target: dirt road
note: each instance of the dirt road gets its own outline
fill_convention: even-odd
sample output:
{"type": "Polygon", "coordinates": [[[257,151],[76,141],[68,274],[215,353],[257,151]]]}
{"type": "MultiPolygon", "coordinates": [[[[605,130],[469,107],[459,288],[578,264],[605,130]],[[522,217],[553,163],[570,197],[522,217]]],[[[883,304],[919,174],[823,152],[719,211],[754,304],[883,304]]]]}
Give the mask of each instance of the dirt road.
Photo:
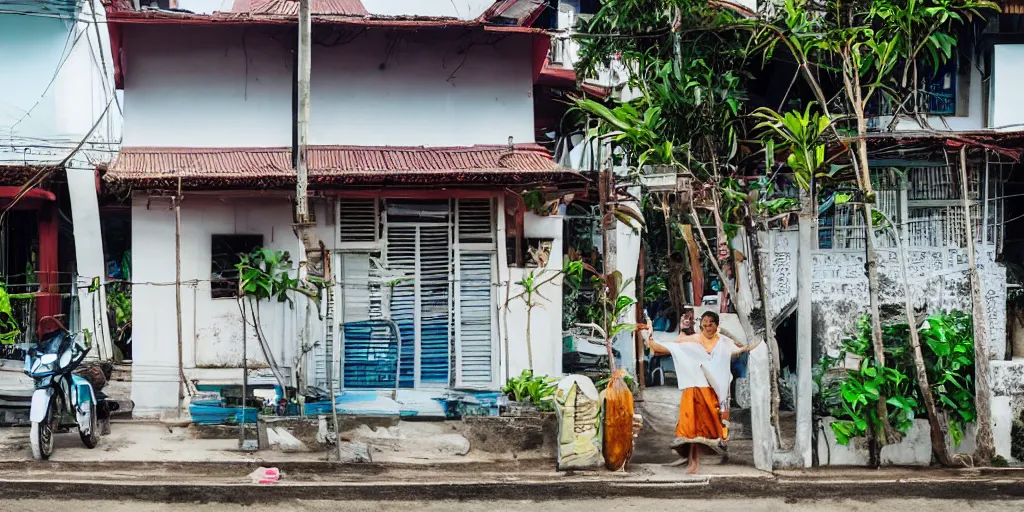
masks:
{"type": "Polygon", "coordinates": [[[323,511],[408,512],[413,509],[418,512],[513,511],[576,512],[580,510],[599,510],[603,512],[635,511],[640,512],[670,511],[705,512],[758,512],[762,511],[795,512],[909,512],[916,511],[939,512],[990,512],[1014,510],[1024,510],[1024,501],[987,501],[981,502],[914,499],[881,500],[875,501],[823,500],[788,502],[776,499],[740,500],[662,500],[625,498],[621,499],[591,501],[579,500],[556,502],[496,501],[391,502],[294,500],[265,505],[248,506],[220,504],[166,504],[113,501],[71,501],[64,499],[42,500],[0,500],[0,512],[55,510],[73,510],[77,512],[136,512],[140,511],[167,512],[185,510],[192,512],[316,512],[323,511]]]}

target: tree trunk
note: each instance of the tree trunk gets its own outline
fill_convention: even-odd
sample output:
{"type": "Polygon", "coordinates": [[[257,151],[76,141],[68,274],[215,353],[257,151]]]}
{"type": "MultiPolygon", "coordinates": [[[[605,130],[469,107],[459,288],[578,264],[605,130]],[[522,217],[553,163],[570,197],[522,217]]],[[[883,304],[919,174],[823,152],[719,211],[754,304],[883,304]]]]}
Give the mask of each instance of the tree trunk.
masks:
{"type": "MultiPolygon", "coordinates": [[[[873,351],[876,361],[880,368],[885,367],[885,359],[882,328],[879,303],[880,299],[880,288],[873,221],[873,209],[874,193],[870,178],[870,172],[866,138],[867,132],[867,125],[861,100],[859,84],[857,84],[855,97],[850,98],[855,101],[854,107],[857,119],[858,136],[857,147],[858,153],[857,158],[861,174],[860,187],[866,196],[862,205],[865,225],[865,256],[867,271],[873,351]]],[[[878,450],[898,435],[889,423],[886,405],[886,397],[882,395],[876,405],[876,412],[880,423],[877,434],[878,450]]]]}
{"type": "MultiPolygon", "coordinates": [[[[770,416],[775,436],[775,442],[777,446],[781,446],[781,437],[779,415],[781,400],[778,383],[780,364],[779,347],[775,336],[774,319],[770,312],[770,283],[773,270],[771,258],[768,262],[770,266],[766,276],[761,261],[757,232],[751,218],[748,216],[746,221],[751,250],[749,256],[760,298],[764,316],[765,334],[771,354],[770,362],[771,394],[771,401],[770,416]]],[[[769,245],[773,240],[769,238],[769,245]]]]}
{"type": "Polygon", "coordinates": [[[898,252],[902,276],[902,282],[904,290],[906,316],[909,328],[911,345],[913,350],[916,378],[927,411],[930,427],[931,441],[934,455],[942,466],[951,466],[952,462],[949,446],[946,441],[946,435],[948,428],[946,417],[938,412],[932,392],[922,352],[916,318],[913,306],[912,291],[909,282],[904,241],[902,239],[902,232],[894,229],[894,235],[899,243],[898,252]]]}
{"type": "Polygon", "coordinates": [[[981,284],[976,265],[976,252],[967,182],[966,146],[960,146],[960,172],[961,190],[964,209],[964,217],[966,241],[966,248],[968,255],[973,307],[975,366],[975,401],[977,416],[975,463],[978,465],[989,466],[995,454],[994,441],[991,422],[991,416],[989,370],[988,332],[987,319],[982,294],[981,284]]]}

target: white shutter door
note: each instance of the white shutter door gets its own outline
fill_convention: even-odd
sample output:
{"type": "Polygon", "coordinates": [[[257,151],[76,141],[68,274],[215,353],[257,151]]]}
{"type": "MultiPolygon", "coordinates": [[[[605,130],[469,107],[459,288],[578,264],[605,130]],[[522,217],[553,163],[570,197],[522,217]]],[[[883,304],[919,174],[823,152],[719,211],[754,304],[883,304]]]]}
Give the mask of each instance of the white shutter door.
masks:
{"type": "Polygon", "coordinates": [[[494,284],[496,280],[496,244],[494,208],[492,199],[462,199],[457,202],[456,226],[458,255],[456,260],[458,281],[457,291],[456,332],[458,375],[457,384],[464,387],[486,388],[494,385],[496,368],[495,352],[497,339],[496,320],[497,310],[494,284]]]}
{"type": "Polygon", "coordinates": [[[494,318],[495,312],[492,282],[494,254],[485,253],[464,253],[459,255],[459,319],[458,324],[460,355],[461,384],[472,386],[485,386],[491,384],[493,380],[492,368],[493,364],[494,318]]]}
{"type": "Polygon", "coordinates": [[[415,387],[416,377],[416,353],[417,309],[416,290],[419,277],[416,272],[417,268],[417,227],[387,226],[387,258],[388,268],[401,274],[413,276],[413,280],[402,281],[393,287],[390,306],[391,318],[398,325],[402,340],[400,386],[406,388],[415,387]]]}

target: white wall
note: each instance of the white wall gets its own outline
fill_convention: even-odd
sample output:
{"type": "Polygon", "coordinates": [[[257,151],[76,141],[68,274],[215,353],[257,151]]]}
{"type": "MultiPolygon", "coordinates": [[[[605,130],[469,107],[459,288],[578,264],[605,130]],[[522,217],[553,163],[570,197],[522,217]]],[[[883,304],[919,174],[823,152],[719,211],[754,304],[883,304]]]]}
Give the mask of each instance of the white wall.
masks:
{"type": "Polygon", "coordinates": [[[116,143],[120,136],[120,115],[116,105],[106,108],[114,92],[109,44],[102,5],[97,8],[96,18],[100,24],[99,33],[94,27],[91,6],[100,0],[91,0],[84,3],[78,17],[80,21],[32,15],[0,14],[0,68],[5,79],[0,82],[0,162],[51,162],[63,160],[88,133],[98,119],[99,124],[82,150],[94,161],[109,161],[116,152],[116,143]]]}
{"type": "MultiPolygon", "coordinates": [[[[494,3],[493,0],[361,0],[364,6],[368,12],[374,15],[389,16],[427,16],[450,17],[468,20],[477,18],[494,3]]],[[[208,14],[218,11],[230,11],[234,0],[178,0],[179,8],[202,14],[208,14]]]]}
{"type": "MultiPolygon", "coordinates": [[[[481,34],[459,38],[450,31],[398,32],[390,56],[388,32],[371,30],[350,43],[329,48],[314,46],[313,56],[310,140],[312,144],[439,146],[507,143],[510,135],[516,143],[533,142],[531,42],[529,36],[510,36],[490,46],[481,34]]],[[[126,27],[125,105],[128,112],[125,146],[245,147],[291,146],[292,57],[287,44],[270,38],[279,33],[239,27],[143,27],[126,27]]]]}
{"type": "MultiPolygon", "coordinates": [[[[562,372],[562,280],[560,276],[538,290],[544,298],[535,298],[542,305],[533,308],[531,315],[531,342],[535,375],[561,376],[562,372]]],[[[544,269],[507,267],[499,269],[501,283],[512,282],[509,296],[514,298],[523,291],[522,287],[515,284],[532,271],[543,281],[562,269],[563,239],[563,216],[542,217],[529,213],[525,217],[524,234],[529,238],[545,238],[553,240],[550,260],[544,269]]],[[[503,335],[501,346],[503,351],[499,382],[503,385],[507,369],[510,376],[515,377],[529,367],[526,343],[526,308],[521,300],[510,300],[508,312],[502,307],[502,327],[508,326],[508,347],[509,359],[505,360],[503,335]]],[[[505,304],[505,286],[499,286],[499,304],[505,304]]]]}
{"type": "Polygon", "coordinates": [[[466,20],[476,19],[486,11],[495,2],[491,0],[361,0],[364,6],[368,12],[374,15],[393,16],[430,16],[453,17],[466,20]]]}
{"type": "MultiPolygon", "coordinates": [[[[1024,105],[1019,98],[1019,88],[1024,78],[1024,44],[1001,44],[993,46],[993,70],[992,83],[993,91],[991,97],[992,106],[991,111],[991,127],[996,128],[1024,124],[1024,105]]],[[[1015,126],[1013,130],[1020,130],[1022,126],[1015,126]]]]}
{"type": "MultiPolygon", "coordinates": [[[[213,299],[210,295],[211,259],[211,237],[215,234],[262,234],[265,247],[296,253],[297,241],[291,226],[291,205],[287,197],[278,195],[221,198],[186,194],[181,210],[182,298],[183,361],[187,379],[241,381],[242,323],[237,301],[231,298],[213,299]],[[186,283],[197,279],[195,286],[186,283]]],[[[138,416],[157,416],[177,408],[177,338],[175,292],[175,218],[166,198],[149,200],[143,193],[133,197],[133,308],[133,398],[138,416]]],[[[290,377],[297,353],[299,327],[296,323],[298,314],[306,315],[304,301],[298,301],[294,311],[281,303],[260,303],[261,324],[275,357],[286,377],[290,377]]],[[[246,341],[247,358],[252,366],[266,366],[254,330],[249,326],[246,341]]],[[[312,325],[316,331],[320,328],[314,312],[312,325]]],[[[321,206],[317,206],[318,218],[323,219],[321,206]]]]}

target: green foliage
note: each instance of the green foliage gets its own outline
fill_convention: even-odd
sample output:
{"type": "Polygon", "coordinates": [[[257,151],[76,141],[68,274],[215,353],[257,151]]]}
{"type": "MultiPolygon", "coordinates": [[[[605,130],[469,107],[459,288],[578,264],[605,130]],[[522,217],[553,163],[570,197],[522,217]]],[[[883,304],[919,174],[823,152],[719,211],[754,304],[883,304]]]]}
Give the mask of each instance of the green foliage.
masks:
{"type": "Polygon", "coordinates": [[[16,343],[17,338],[21,332],[17,321],[14,317],[9,296],[7,292],[5,283],[0,282],[0,345],[11,345],[16,343]]]}
{"type": "Polygon", "coordinates": [[[699,0],[605,0],[599,12],[580,29],[581,59],[576,69],[580,77],[595,77],[614,54],[629,71],[629,86],[640,93],[636,99],[609,109],[585,99],[577,105],[590,116],[600,121],[599,133],[614,139],[632,156],[632,163],[637,169],[647,165],[675,165],[686,168],[700,178],[715,174],[719,164],[736,158],[743,131],[742,110],[747,99],[746,82],[750,75],[748,60],[751,22],[739,18],[730,10],[699,0]]]}
{"type": "Polygon", "coordinates": [[[502,390],[510,399],[516,402],[532,404],[542,411],[550,411],[554,409],[553,398],[556,387],[557,379],[544,376],[534,376],[532,369],[524,369],[520,376],[510,378],[502,390]]]}
{"type": "Polygon", "coordinates": [[[796,56],[799,63],[813,63],[823,70],[840,77],[847,89],[844,99],[858,115],[863,115],[863,109],[879,91],[897,104],[904,103],[901,98],[916,93],[919,86],[910,78],[917,78],[919,65],[932,72],[955,55],[957,29],[968,21],[999,11],[998,4],[985,0],[867,0],[856,2],[841,0],[785,0],[772,23],[774,28],[762,32],[765,39],[765,60],[772,56],[777,45],[781,42],[796,56]]]}
{"type": "MultiPolygon", "coordinates": [[[[887,397],[890,424],[903,434],[907,431],[915,418],[927,416],[914,375],[914,364],[909,342],[909,327],[906,323],[886,325],[883,330],[887,367],[880,367],[873,356],[870,321],[865,315],[858,323],[858,335],[844,341],[840,358],[823,358],[815,377],[820,390],[819,413],[827,413],[838,419],[831,425],[838,442],[845,445],[853,438],[862,436],[879,425],[875,407],[880,396],[887,397]],[[847,370],[843,378],[823,383],[824,370],[845,359],[848,354],[860,360],[859,368],[847,370]]],[[[931,316],[919,332],[929,381],[937,407],[948,414],[951,439],[956,446],[962,441],[964,428],[975,420],[973,377],[973,341],[971,316],[958,312],[931,316]]]]}
{"type": "Polygon", "coordinates": [[[638,172],[647,165],[671,165],[676,163],[672,142],[663,138],[664,121],[661,116],[661,106],[646,106],[646,102],[641,100],[628,103],[623,103],[611,109],[598,102],[587,99],[581,99],[576,101],[578,108],[604,122],[594,135],[599,135],[629,149],[634,156],[634,169],[638,172]],[[642,113],[637,107],[646,108],[642,113]]]}
{"type": "Polygon", "coordinates": [[[647,275],[644,281],[644,304],[652,304],[665,297],[668,293],[665,277],[661,275],[647,275]]]}
{"type": "Polygon", "coordinates": [[[929,372],[929,378],[938,407],[950,411],[949,422],[951,438],[957,446],[962,439],[964,428],[976,420],[976,411],[974,403],[974,362],[973,329],[972,316],[955,312],[948,315],[937,315],[929,317],[926,325],[920,332],[923,351],[927,346],[926,361],[929,372]]]}
{"type": "Polygon", "coordinates": [[[755,111],[751,116],[762,121],[754,128],[761,132],[761,137],[765,146],[767,168],[770,172],[774,166],[774,154],[777,149],[789,152],[786,163],[794,173],[798,185],[805,190],[810,190],[810,183],[812,179],[829,175],[821,171],[826,162],[826,143],[825,134],[832,124],[830,119],[818,111],[815,103],[811,102],[803,112],[793,111],[781,114],[764,107],[755,111]]]}
{"type": "MultiPolygon", "coordinates": [[[[248,255],[240,255],[240,262],[235,265],[239,272],[241,293],[256,300],[266,300],[275,299],[279,302],[286,302],[294,309],[294,302],[289,295],[289,291],[297,291],[306,295],[318,302],[320,294],[305,289],[299,279],[290,276],[291,265],[289,253],[285,251],[278,251],[266,248],[260,248],[248,255]]],[[[312,283],[317,284],[319,289],[324,282],[310,279],[312,283]]]]}
{"type": "MultiPolygon", "coordinates": [[[[639,395],[639,388],[635,380],[627,373],[623,375],[623,380],[632,393],[635,395],[639,395]]],[[[599,393],[604,391],[607,387],[611,379],[611,374],[604,376],[595,382],[595,386],[599,393]]]]}
{"type": "Polygon", "coordinates": [[[132,305],[130,289],[120,283],[112,283],[108,288],[106,292],[107,302],[108,308],[113,312],[116,325],[112,327],[119,329],[131,321],[132,315],[132,305]]]}

